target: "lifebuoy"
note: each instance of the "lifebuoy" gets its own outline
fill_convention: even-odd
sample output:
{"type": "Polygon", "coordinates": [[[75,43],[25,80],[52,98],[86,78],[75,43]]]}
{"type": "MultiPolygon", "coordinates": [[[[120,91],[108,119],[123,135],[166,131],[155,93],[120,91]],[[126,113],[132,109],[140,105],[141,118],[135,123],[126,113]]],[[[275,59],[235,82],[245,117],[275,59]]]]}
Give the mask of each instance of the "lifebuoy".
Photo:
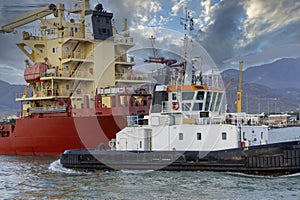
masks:
{"type": "Polygon", "coordinates": [[[179,108],[179,102],[172,102],[172,109],[174,110],[178,110],[179,108]]]}
{"type": "Polygon", "coordinates": [[[109,142],[109,146],[111,149],[115,149],[116,145],[116,140],[115,139],[111,139],[109,142]]]}

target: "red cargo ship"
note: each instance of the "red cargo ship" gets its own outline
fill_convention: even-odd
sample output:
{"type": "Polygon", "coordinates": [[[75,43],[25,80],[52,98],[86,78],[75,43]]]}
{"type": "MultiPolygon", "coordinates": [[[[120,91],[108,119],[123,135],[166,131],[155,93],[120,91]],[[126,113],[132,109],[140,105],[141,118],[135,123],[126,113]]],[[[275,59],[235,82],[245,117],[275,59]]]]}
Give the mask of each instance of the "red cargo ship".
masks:
{"type": "Polygon", "coordinates": [[[16,16],[10,23],[1,27],[0,32],[7,33],[12,32],[16,28],[37,20],[41,20],[40,29],[33,34],[24,31],[22,43],[16,44],[27,56],[24,78],[27,83],[26,89],[16,100],[21,103],[21,112],[15,123],[0,124],[0,154],[13,155],[25,155],[56,156],[62,153],[67,149],[106,147],[110,139],[114,138],[116,133],[127,125],[127,115],[142,115],[147,114],[150,107],[151,97],[148,91],[150,87],[150,79],[145,75],[135,73],[132,69],[135,63],[132,58],[128,58],[127,52],[134,44],[133,39],[125,28],[123,35],[118,34],[112,22],[113,14],[104,10],[101,3],[91,10],[88,0],[82,0],[75,3],[73,8],[65,10],[64,4],[51,5],[16,16]]]}

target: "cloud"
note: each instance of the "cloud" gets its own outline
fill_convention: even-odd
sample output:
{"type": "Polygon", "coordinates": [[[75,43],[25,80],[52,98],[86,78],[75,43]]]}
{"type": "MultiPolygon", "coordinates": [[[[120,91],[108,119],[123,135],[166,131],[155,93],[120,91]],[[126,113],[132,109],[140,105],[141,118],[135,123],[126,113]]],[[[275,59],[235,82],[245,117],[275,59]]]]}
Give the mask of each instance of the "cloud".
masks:
{"type": "Polygon", "coordinates": [[[246,11],[247,18],[244,22],[244,33],[246,39],[251,39],[258,36],[271,33],[280,29],[284,26],[299,21],[300,11],[300,2],[296,0],[297,1],[291,0],[276,0],[268,1],[254,0],[250,0],[245,2],[244,7],[246,11]]]}
{"type": "MultiPolygon", "coordinates": [[[[201,5],[205,8],[201,13],[197,22],[202,23],[198,32],[193,34],[195,38],[203,44],[218,65],[223,68],[233,67],[231,63],[237,64],[240,59],[248,59],[250,63],[255,64],[255,59],[259,59],[260,63],[265,56],[266,62],[270,62],[288,56],[286,52],[292,52],[293,48],[292,44],[300,44],[300,2],[297,0],[274,0],[270,1],[252,0],[224,0],[214,4],[210,0],[202,1],[201,5]],[[283,50],[275,49],[277,46],[283,50]],[[253,58],[250,62],[249,58],[253,58]]],[[[289,56],[294,57],[294,54],[289,56]]]]}
{"type": "Polygon", "coordinates": [[[116,23],[118,30],[122,30],[123,19],[126,18],[128,19],[129,27],[136,27],[141,25],[154,26],[158,24],[159,22],[163,22],[164,18],[159,15],[158,13],[162,11],[162,2],[160,1],[130,0],[114,0],[113,4],[110,0],[104,0],[103,3],[104,8],[110,11],[114,12],[115,15],[114,18],[117,24],[116,23]]]}
{"type": "Polygon", "coordinates": [[[25,60],[25,57],[21,52],[16,45],[16,42],[21,42],[21,35],[19,34],[0,34],[1,47],[3,47],[0,50],[0,60],[1,62],[11,66],[14,65],[19,65],[21,60],[21,62],[25,60]]]}
{"type": "MultiPolygon", "coordinates": [[[[239,27],[241,22],[238,20],[244,11],[243,6],[239,0],[230,0],[225,3],[225,1],[221,2],[213,7],[207,14],[210,15],[206,20],[207,22],[207,26],[201,30],[196,33],[194,33],[194,37],[199,41],[213,58],[217,64],[223,63],[223,61],[233,57],[235,54],[235,46],[243,34],[236,29],[239,27]]],[[[202,12],[202,17],[207,18],[204,16],[202,12]]]]}
{"type": "Polygon", "coordinates": [[[173,4],[174,4],[171,8],[171,15],[173,16],[177,16],[180,9],[181,9],[187,6],[187,2],[186,0],[182,0],[176,1],[178,0],[172,0],[173,4]]]}
{"type": "Polygon", "coordinates": [[[0,72],[1,70],[0,76],[0,80],[1,80],[14,84],[24,84],[23,77],[23,72],[25,72],[21,69],[20,69],[13,67],[2,65],[0,63],[0,72]]]}
{"type": "Polygon", "coordinates": [[[245,9],[246,17],[243,23],[244,24],[243,31],[243,39],[240,44],[241,54],[242,56],[246,56],[246,60],[252,57],[251,63],[256,61],[261,62],[264,57],[266,62],[272,62],[281,58],[288,57],[295,57],[296,54],[300,55],[300,48],[295,48],[295,46],[300,46],[300,2],[296,0],[279,0],[267,1],[252,0],[248,1],[245,1],[244,7],[245,9]]]}
{"type": "Polygon", "coordinates": [[[199,18],[203,18],[204,19],[198,22],[199,25],[202,29],[205,25],[206,24],[210,24],[211,22],[211,11],[213,8],[211,6],[211,0],[204,0],[206,1],[201,1],[200,3],[201,7],[205,8],[203,9],[199,18]]]}

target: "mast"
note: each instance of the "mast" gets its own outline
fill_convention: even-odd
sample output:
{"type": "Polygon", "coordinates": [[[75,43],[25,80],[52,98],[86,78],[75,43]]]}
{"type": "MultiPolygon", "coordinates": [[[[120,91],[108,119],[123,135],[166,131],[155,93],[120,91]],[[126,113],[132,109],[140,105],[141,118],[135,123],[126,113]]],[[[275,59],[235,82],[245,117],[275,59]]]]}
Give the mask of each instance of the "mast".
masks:
{"type": "Polygon", "coordinates": [[[238,88],[237,95],[237,113],[241,113],[242,111],[242,75],[243,65],[243,61],[240,61],[239,76],[238,88]]]}
{"type": "Polygon", "coordinates": [[[154,58],[158,58],[158,53],[156,48],[155,47],[155,39],[156,39],[152,34],[151,37],[149,39],[151,42],[152,49],[154,58]]]}
{"type": "MultiPolygon", "coordinates": [[[[184,43],[183,50],[183,54],[181,58],[180,63],[182,63],[183,64],[181,72],[182,78],[182,83],[180,84],[184,85],[185,79],[186,68],[187,60],[186,62],[187,56],[187,52],[189,43],[189,39],[187,35],[186,33],[183,39],[184,43]]],[[[195,28],[194,27],[193,17],[191,17],[187,7],[185,7],[185,17],[181,17],[180,20],[180,25],[182,25],[183,26],[185,31],[191,31],[195,28]]]]}

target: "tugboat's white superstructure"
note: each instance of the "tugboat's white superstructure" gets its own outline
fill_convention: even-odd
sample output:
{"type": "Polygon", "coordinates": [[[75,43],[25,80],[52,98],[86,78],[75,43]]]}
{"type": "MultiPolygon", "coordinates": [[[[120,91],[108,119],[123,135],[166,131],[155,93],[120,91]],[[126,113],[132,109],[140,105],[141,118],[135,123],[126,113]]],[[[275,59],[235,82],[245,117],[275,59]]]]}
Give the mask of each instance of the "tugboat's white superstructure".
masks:
{"type": "MultiPolygon", "coordinates": [[[[225,91],[217,86],[210,86],[203,84],[194,82],[190,85],[157,85],[153,94],[152,106],[150,115],[140,119],[139,116],[129,116],[128,123],[129,126],[117,133],[116,142],[114,140],[110,143],[112,147],[116,144],[116,150],[125,151],[210,151],[237,148],[242,147],[246,148],[250,146],[257,145],[266,144],[268,139],[268,127],[259,124],[258,116],[248,115],[244,113],[221,113],[221,109],[225,91]],[[148,124],[146,125],[138,125],[140,124],[148,124]]],[[[202,80],[202,76],[197,79],[202,80]]]]}
{"type": "Polygon", "coordinates": [[[135,151],[209,151],[220,150],[257,145],[266,144],[268,136],[268,127],[258,124],[259,120],[253,116],[247,115],[244,113],[219,114],[222,100],[224,95],[224,91],[217,89],[211,89],[205,85],[195,84],[196,85],[174,86],[168,86],[162,85],[156,86],[154,94],[152,107],[150,115],[143,118],[136,116],[129,117],[129,126],[117,133],[116,142],[116,150],[135,151]],[[147,120],[149,125],[138,125],[144,124],[147,120]]]}

